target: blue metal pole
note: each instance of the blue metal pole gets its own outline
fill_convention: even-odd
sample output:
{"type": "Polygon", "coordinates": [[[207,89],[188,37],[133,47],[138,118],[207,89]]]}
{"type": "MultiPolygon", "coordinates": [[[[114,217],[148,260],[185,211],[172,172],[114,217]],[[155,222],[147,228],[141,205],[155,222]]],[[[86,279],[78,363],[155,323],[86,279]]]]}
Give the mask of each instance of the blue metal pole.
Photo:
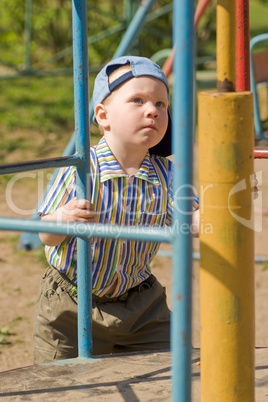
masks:
{"type": "Polygon", "coordinates": [[[174,63],[175,80],[173,94],[173,145],[175,170],[174,175],[174,198],[175,202],[174,215],[174,224],[176,229],[173,242],[173,251],[172,307],[173,311],[171,327],[171,334],[173,377],[172,400],[182,402],[191,400],[191,310],[192,288],[192,243],[191,226],[192,218],[191,214],[192,208],[192,168],[193,128],[193,82],[194,60],[194,0],[183,1],[179,0],[173,0],[173,10],[174,44],[176,48],[174,63]]]}
{"type": "MultiPolygon", "coordinates": [[[[27,231],[22,234],[20,238],[20,243],[22,247],[23,248],[28,249],[32,249],[42,245],[42,243],[37,233],[31,233],[27,231]]],[[[40,206],[41,206],[45,199],[49,191],[55,180],[59,170],[58,168],[53,171],[53,172],[52,176],[49,182],[44,191],[40,200],[38,200],[38,203],[36,207],[36,212],[32,215],[31,219],[39,221],[40,217],[37,213],[39,205],[40,206]]],[[[72,136],[63,153],[63,156],[67,156],[72,155],[75,151],[75,132],[72,136]]],[[[73,159],[74,158],[73,164],[75,167],[76,163],[76,160],[75,162],[76,157],[74,155],[73,159]]]]}
{"type": "Polygon", "coordinates": [[[267,140],[268,138],[264,135],[260,119],[259,104],[254,77],[253,55],[253,49],[255,45],[259,43],[264,41],[268,41],[268,33],[266,33],[257,36],[250,40],[250,71],[251,91],[253,92],[254,104],[254,119],[255,133],[259,138],[267,140]]]}
{"type": "MultiPolygon", "coordinates": [[[[90,199],[90,190],[89,186],[90,172],[90,154],[89,131],[89,108],[88,67],[87,23],[87,0],[73,0],[72,8],[73,36],[73,55],[74,96],[75,118],[76,150],[77,155],[81,158],[82,163],[77,168],[76,184],[77,186],[77,199],[90,199]]],[[[91,320],[92,301],[91,268],[91,244],[89,238],[78,238],[77,239],[78,305],[78,352],[80,358],[89,358],[91,355],[91,320]]]]}
{"type": "MultiPolygon", "coordinates": [[[[125,34],[114,55],[113,58],[119,57],[125,55],[130,48],[134,41],[138,35],[144,23],[145,18],[156,1],[157,0],[148,0],[150,1],[143,2],[137,11],[125,34]]],[[[39,245],[40,243],[38,235],[26,233],[22,235],[21,242],[23,247],[30,248],[35,247],[35,245],[39,245]]],[[[75,150],[75,132],[70,140],[68,145],[63,155],[71,155],[75,150]]],[[[94,113],[93,107],[93,103],[90,101],[90,120],[92,120],[94,113]]],[[[39,220],[41,218],[35,213],[31,219],[39,220]]],[[[55,173],[53,176],[49,184],[49,186],[53,182],[55,178],[55,173]]],[[[46,188],[45,193],[48,192],[46,188]]],[[[44,196],[41,198],[44,199],[44,196]]]]}
{"type": "Polygon", "coordinates": [[[120,44],[115,53],[113,58],[116,58],[121,56],[125,54],[129,51],[131,45],[137,37],[144,23],[146,17],[149,12],[153,6],[155,4],[156,0],[146,0],[148,1],[143,1],[142,0],[141,5],[138,9],[127,30],[120,44]]]}
{"type": "Polygon", "coordinates": [[[67,234],[71,236],[92,237],[119,239],[159,242],[171,243],[173,238],[173,232],[172,228],[150,227],[140,227],[132,226],[134,227],[127,226],[103,224],[93,224],[76,222],[68,223],[59,223],[38,221],[38,222],[28,219],[8,218],[0,217],[0,230],[8,230],[21,231],[27,229],[31,232],[46,232],[60,234],[67,234]]]}

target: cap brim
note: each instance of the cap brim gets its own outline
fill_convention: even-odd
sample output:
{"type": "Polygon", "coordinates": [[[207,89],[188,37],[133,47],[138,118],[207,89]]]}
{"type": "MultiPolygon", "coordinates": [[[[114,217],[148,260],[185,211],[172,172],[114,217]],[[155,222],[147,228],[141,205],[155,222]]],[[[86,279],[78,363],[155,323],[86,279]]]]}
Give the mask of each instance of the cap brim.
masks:
{"type": "Polygon", "coordinates": [[[165,134],[161,141],[156,145],[153,147],[149,149],[150,154],[166,157],[171,155],[172,153],[172,121],[170,109],[168,109],[168,126],[165,134]]]}

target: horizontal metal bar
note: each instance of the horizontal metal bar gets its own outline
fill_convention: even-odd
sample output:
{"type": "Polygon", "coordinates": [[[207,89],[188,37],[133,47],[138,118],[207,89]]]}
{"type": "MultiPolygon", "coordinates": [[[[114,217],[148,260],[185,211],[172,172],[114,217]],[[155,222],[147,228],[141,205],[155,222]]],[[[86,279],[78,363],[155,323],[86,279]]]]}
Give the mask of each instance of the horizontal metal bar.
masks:
{"type": "MultiPolygon", "coordinates": [[[[103,31],[93,36],[88,38],[88,46],[89,46],[113,34],[121,31],[125,29],[125,24],[122,23],[117,25],[103,31]]],[[[65,57],[73,52],[73,47],[71,46],[64,49],[55,55],[55,56],[45,60],[44,61],[40,61],[33,65],[31,66],[34,68],[40,68],[40,66],[46,66],[65,57]]],[[[93,71],[92,67],[88,67],[92,69],[88,71],[90,72],[95,72],[100,70],[100,67],[94,68],[94,71],[93,71]]]]}
{"type": "Polygon", "coordinates": [[[145,21],[148,22],[150,22],[164,15],[173,10],[173,2],[171,2],[171,3],[163,7],[148,14],[145,21]]]}
{"type": "Polygon", "coordinates": [[[251,38],[250,44],[250,48],[252,52],[253,47],[261,42],[266,41],[268,40],[268,33],[263,33],[265,34],[261,34],[256,36],[252,39],[251,38]]]}
{"type": "Polygon", "coordinates": [[[172,258],[173,254],[172,251],[160,250],[159,250],[157,254],[157,256],[163,257],[167,257],[172,258]]]}
{"type": "Polygon", "coordinates": [[[255,148],[254,151],[254,158],[257,159],[268,158],[268,148],[255,148]]]}
{"type": "Polygon", "coordinates": [[[166,227],[167,228],[153,227],[134,227],[115,225],[94,224],[73,222],[71,223],[44,222],[40,221],[34,221],[30,219],[24,219],[0,217],[0,230],[22,231],[26,230],[29,232],[47,232],[57,234],[66,234],[79,237],[90,237],[107,238],[132,240],[151,241],[171,243],[174,235],[175,229],[166,227]]]}
{"type": "Polygon", "coordinates": [[[164,32],[159,29],[154,28],[149,26],[145,26],[144,29],[149,34],[152,36],[158,37],[161,38],[165,38],[170,39],[170,34],[164,32]]]}
{"type": "MultiPolygon", "coordinates": [[[[38,77],[47,76],[66,75],[70,75],[74,72],[72,68],[59,69],[47,70],[43,70],[35,69],[35,64],[29,69],[19,71],[15,65],[9,65],[13,68],[18,72],[0,75],[0,79],[6,79],[19,78],[25,76],[33,76],[38,77]]],[[[124,22],[101,32],[97,34],[92,37],[88,38],[88,44],[90,45],[106,37],[111,34],[122,31],[124,28],[124,22]]],[[[146,22],[150,22],[172,11],[173,6],[172,2],[162,8],[148,14],[146,18],[146,22]]],[[[60,58],[72,53],[72,47],[68,47],[60,52],[60,58]]],[[[98,66],[94,67],[89,67],[89,73],[95,73],[99,71],[101,67],[98,66]]],[[[53,58],[43,61],[36,64],[38,65],[48,64],[53,58]]],[[[56,55],[55,59],[59,59],[56,55]]]]}
{"type": "MultiPolygon", "coordinates": [[[[101,40],[106,38],[106,37],[123,30],[126,28],[125,23],[120,23],[96,34],[93,36],[88,38],[88,46],[89,46],[101,40]]],[[[156,11],[149,14],[148,15],[146,19],[147,22],[150,22],[162,16],[171,11],[173,7],[172,3],[156,11]]],[[[72,46],[69,47],[64,49],[57,54],[57,55],[42,62],[42,61],[38,62],[37,65],[47,65],[68,55],[72,53],[72,46]]]]}
{"type": "MultiPolygon", "coordinates": [[[[268,261],[268,254],[267,256],[263,255],[255,255],[254,260],[255,263],[260,263],[268,261]]],[[[193,259],[198,260],[200,260],[200,253],[198,252],[193,252],[193,259]]]]}
{"type": "MultiPolygon", "coordinates": [[[[33,68],[28,69],[30,70],[23,70],[19,72],[7,74],[5,75],[0,74],[0,79],[12,79],[31,76],[36,77],[54,76],[63,75],[72,75],[73,73],[73,69],[71,68],[60,69],[42,70],[36,70],[33,68]]],[[[93,67],[89,68],[89,73],[96,73],[100,70],[100,66],[95,66],[97,67],[93,67]]]]}
{"type": "Polygon", "coordinates": [[[14,73],[0,74],[0,79],[8,79],[26,77],[32,76],[37,77],[49,76],[54,75],[71,75],[73,72],[72,68],[57,69],[51,70],[37,70],[33,68],[28,68],[30,69],[18,71],[14,73]]]}
{"type": "Polygon", "coordinates": [[[20,172],[32,170],[37,170],[51,168],[56,168],[66,166],[79,166],[81,162],[81,158],[76,155],[72,155],[70,156],[66,156],[54,158],[50,158],[23,162],[4,164],[0,164],[0,175],[20,172]]]}
{"type": "MultiPolygon", "coordinates": [[[[255,264],[256,263],[268,262],[268,254],[267,256],[263,255],[255,255],[254,260],[255,264]]],[[[157,254],[158,256],[163,257],[169,257],[171,258],[173,254],[172,251],[163,250],[159,250],[157,254]]],[[[192,257],[195,260],[200,260],[200,253],[198,252],[193,252],[192,257]]]]}

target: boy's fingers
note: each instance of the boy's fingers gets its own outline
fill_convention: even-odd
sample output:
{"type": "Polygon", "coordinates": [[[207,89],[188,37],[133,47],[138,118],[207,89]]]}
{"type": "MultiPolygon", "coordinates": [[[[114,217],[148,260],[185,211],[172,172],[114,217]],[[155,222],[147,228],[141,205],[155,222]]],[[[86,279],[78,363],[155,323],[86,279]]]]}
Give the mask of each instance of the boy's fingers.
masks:
{"type": "Polygon", "coordinates": [[[72,221],[89,222],[95,222],[96,213],[95,212],[94,205],[90,203],[90,201],[83,199],[81,199],[77,200],[76,197],[64,206],[63,207],[63,212],[67,219],[68,220],[72,221]]]}
{"type": "Polygon", "coordinates": [[[91,202],[85,199],[79,199],[78,201],[77,199],[76,206],[79,208],[83,209],[92,210],[93,212],[94,208],[94,205],[90,203],[91,202]]]}
{"type": "Polygon", "coordinates": [[[95,217],[96,215],[94,207],[89,201],[85,200],[78,200],[83,202],[79,203],[79,207],[77,204],[77,212],[80,217],[86,221],[91,220],[95,220],[95,217]]]}

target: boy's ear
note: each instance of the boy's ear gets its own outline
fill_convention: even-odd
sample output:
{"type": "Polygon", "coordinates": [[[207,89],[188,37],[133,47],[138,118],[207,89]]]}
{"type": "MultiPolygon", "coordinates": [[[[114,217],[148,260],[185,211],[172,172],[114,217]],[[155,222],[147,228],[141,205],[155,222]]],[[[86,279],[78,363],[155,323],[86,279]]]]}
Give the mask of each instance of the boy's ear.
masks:
{"type": "Polygon", "coordinates": [[[95,108],[95,117],[99,125],[100,126],[107,130],[108,128],[109,130],[109,123],[107,115],[107,111],[106,110],[105,105],[101,104],[98,104],[95,108]]]}

